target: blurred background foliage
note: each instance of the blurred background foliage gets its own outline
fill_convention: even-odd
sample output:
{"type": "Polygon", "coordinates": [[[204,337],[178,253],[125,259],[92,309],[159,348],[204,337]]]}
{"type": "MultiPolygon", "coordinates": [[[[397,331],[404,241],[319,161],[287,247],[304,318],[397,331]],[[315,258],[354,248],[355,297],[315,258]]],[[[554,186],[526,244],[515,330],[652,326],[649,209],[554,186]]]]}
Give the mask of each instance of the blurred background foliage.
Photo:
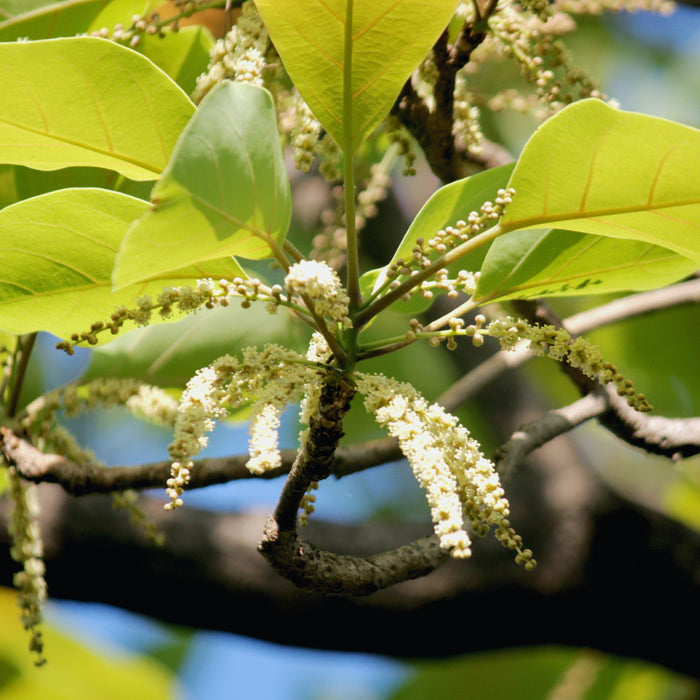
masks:
{"type": "MultiPolygon", "coordinates": [[[[577,681],[586,700],[676,700],[698,698],[700,689],[695,682],[650,665],[579,649],[549,648],[503,650],[440,661],[408,663],[365,656],[283,648],[230,635],[173,629],[138,616],[97,605],[57,602],[48,605],[47,668],[34,670],[10,591],[0,590],[0,698],[134,698],[324,700],[495,698],[502,700],[536,700],[571,696],[554,694],[577,681]]],[[[700,10],[680,6],[670,18],[644,13],[576,18],[580,29],[566,40],[576,62],[598,78],[602,89],[625,108],[700,126],[700,10]]],[[[230,343],[218,334],[223,325],[236,327],[236,340],[256,344],[264,327],[266,341],[273,322],[275,337],[302,346],[304,337],[290,338],[290,324],[265,312],[218,309],[215,314],[231,314],[225,321],[201,313],[172,326],[138,330],[96,351],[57,357],[51,337],[40,338],[24,400],[119,356],[125,373],[145,371],[152,381],[172,386],[182,382],[230,343]],[[193,344],[186,363],[169,363],[168,355],[174,342],[193,344]]],[[[645,316],[597,330],[588,336],[650,399],[658,413],[670,416],[700,416],[700,317],[697,305],[645,316]]],[[[675,465],[621,445],[598,427],[587,424],[572,436],[605,480],[642,501],[700,529],[700,461],[697,457],[675,465]]],[[[424,500],[404,465],[389,465],[346,480],[323,483],[318,495],[317,517],[339,520],[379,517],[424,517],[424,500]]],[[[78,417],[71,422],[73,432],[109,464],[125,464],[165,458],[170,435],[166,431],[143,425],[117,411],[78,417]]],[[[402,178],[398,163],[394,188],[364,235],[400,238],[407,223],[439,184],[419,157],[416,177],[402,178]]],[[[456,366],[425,344],[416,344],[398,354],[372,361],[370,369],[408,380],[434,398],[459,376],[456,366]]],[[[209,14],[209,29],[193,28],[181,34],[179,52],[165,52],[153,37],[141,49],[190,92],[197,72],[206,68],[207,51],[222,15],[209,14]]],[[[77,172],[44,173],[6,167],[0,169],[0,205],[59,187],[92,183],[104,174],[77,172]]],[[[207,488],[188,498],[192,506],[231,509],[275,504],[279,482],[249,482],[207,488]]],[[[328,203],[329,191],[317,177],[297,174],[293,177],[296,209],[292,239],[309,241],[310,224],[328,203]]],[[[484,112],[484,134],[516,155],[537,124],[530,115],[484,112]]],[[[554,406],[576,399],[576,394],[554,363],[535,359],[523,371],[554,406]]],[[[247,449],[244,425],[218,426],[205,455],[213,456],[247,449]]],[[[491,93],[511,85],[523,86],[517,72],[496,64],[476,77],[491,93]]],[[[350,441],[381,434],[358,410],[348,415],[346,430],[350,441]]],[[[582,297],[551,302],[563,317],[605,302],[610,298],[582,297]]],[[[470,405],[462,412],[474,434],[489,445],[488,428],[478,416],[478,406],[470,405]]],[[[24,0],[0,0],[0,13],[7,17],[47,3],[24,0]]],[[[96,3],[82,3],[80,21],[92,10],[95,27],[105,19],[96,3]]],[[[288,446],[296,438],[295,416],[286,416],[288,446]]],[[[140,197],[148,194],[127,181],[117,186],[140,197]]],[[[406,317],[389,318],[400,333],[406,317]]],[[[133,11],[143,12],[143,1],[133,11]]]]}

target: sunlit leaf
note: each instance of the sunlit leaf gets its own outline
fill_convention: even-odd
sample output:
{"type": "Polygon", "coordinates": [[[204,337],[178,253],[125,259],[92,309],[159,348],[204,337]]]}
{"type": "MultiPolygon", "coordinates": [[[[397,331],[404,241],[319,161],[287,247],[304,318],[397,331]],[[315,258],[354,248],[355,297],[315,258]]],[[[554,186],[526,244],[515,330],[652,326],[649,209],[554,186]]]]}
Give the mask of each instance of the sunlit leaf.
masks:
{"type": "MultiPolygon", "coordinates": [[[[361,279],[362,294],[367,297],[379,290],[386,281],[386,274],[390,265],[399,259],[410,260],[412,256],[412,251],[418,239],[430,240],[438,231],[448,226],[453,226],[460,220],[466,220],[471,211],[477,211],[485,201],[493,200],[499,188],[505,187],[514,165],[504,165],[443,186],[433,194],[421,209],[413,221],[389,263],[384,267],[365,273],[361,279]]],[[[447,267],[452,273],[460,269],[475,271],[479,270],[486,254],[487,247],[480,247],[447,267]]],[[[420,295],[415,295],[409,302],[396,302],[393,307],[397,311],[416,313],[428,307],[432,301],[423,299],[420,295]]]]}
{"type": "Polygon", "coordinates": [[[136,48],[172,78],[187,94],[191,94],[196,85],[196,80],[199,75],[207,70],[209,59],[209,52],[213,44],[213,38],[206,28],[198,26],[183,26],[177,33],[170,32],[164,38],[156,35],[144,35],[136,48]]]}
{"type": "Polygon", "coordinates": [[[0,162],[18,164],[44,170],[51,170],[72,166],[91,166],[112,169],[133,180],[152,180],[157,178],[167,164],[177,138],[194,111],[194,106],[182,90],[150,61],[136,52],[106,40],[90,37],[81,37],[43,41],[0,44],[0,65],[12,67],[0,73],[0,162]]]}
{"type": "MultiPolygon", "coordinates": [[[[112,293],[111,274],[119,244],[130,223],[148,208],[148,203],[116,192],[88,188],[61,190],[19,202],[0,211],[0,258],[3,262],[0,278],[0,328],[18,334],[42,329],[66,338],[72,333],[89,329],[92,322],[107,320],[118,306],[133,307],[137,298],[146,294],[157,295],[163,287],[190,283],[197,278],[233,276],[242,272],[232,259],[215,261],[205,266],[192,265],[166,276],[112,293]]],[[[98,336],[104,341],[112,338],[108,332],[98,336]]]]}
{"type": "Polygon", "coordinates": [[[446,27],[457,4],[454,0],[434,0],[430,2],[417,2],[413,0],[306,0],[258,0],[257,5],[288,73],[311,109],[324,127],[340,145],[344,145],[344,130],[349,129],[353,152],[387,114],[405,82],[446,27]]]}
{"type": "Polygon", "coordinates": [[[475,297],[477,301],[491,301],[512,298],[522,299],[549,296],[571,296],[652,289],[676,282],[695,271],[697,263],[670,250],[641,241],[619,239],[561,230],[528,230],[515,232],[498,238],[491,246],[484,261],[475,297]]]}
{"type": "Polygon", "coordinates": [[[0,24],[0,41],[13,41],[19,38],[35,40],[66,36],[72,36],[86,31],[92,22],[108,4],[111,0],[64,0],[60,2],[45,2],[41,0],[3,0],[0,4],[0,18],[4,19],[0,24]]]}
{"type": "Polygon", "coordinates": [[[192,264],[232,255],[255,259],[269,257],[286,235],[291,215],[291,197],[277,130],[277,120],[271,96],[265,89],[242,83],[224,82],[211,91],[202,102],[195,116],[184,130],[168,167],[152,192],[153,208],[129,229],[118,256],[113,279],[117,288],[192,264]]]}
{"type": "Polygon", "coordinates": [[[543,124],[527,143],[513,173],[510,184],[516,191],[515,198],[500,223],[504,232],[519,229],[553,227],[616,238],[645,241],[674,251],[686,257],[700,262],[700,131],[668,120],[613,109],[600,101],[591,99],[572,104],[543,124]]]}
{"type": "Polygon", "coordinates": [[[34,656],[27,650],[29,635],[21,625],[17,603],[17,591],[6,588],[0,588],[0,678],[3,700],[95,700],[120,700],[127,697],[161,700],[172,698],[175,687],[174,677],[164,667],[151,659],[122,651],[116,659],[103,654],[70,638],[48,623],[42,624],[42,634],[48,663],[40,669],[33,666],[34,656]]]}

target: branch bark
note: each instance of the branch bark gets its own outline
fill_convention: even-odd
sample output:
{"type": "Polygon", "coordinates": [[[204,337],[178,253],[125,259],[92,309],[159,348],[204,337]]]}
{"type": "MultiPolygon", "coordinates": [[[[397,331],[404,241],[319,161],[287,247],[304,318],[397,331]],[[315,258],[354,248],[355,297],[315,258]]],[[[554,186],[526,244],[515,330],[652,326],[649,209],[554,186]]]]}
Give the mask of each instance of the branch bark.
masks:
{"type": "MultiPolygon", "coordinates": [[[[187,507],[172,513],[163,512],[161,502],[148,502],[147,511],[168,538],[163,549],[150,544],[103,495],[74,499],[53,485],[39,486],[49,589],[52,597],[103,602],[177,624],[233,632],[283,644],[329,649],[370,652],[408,658],[431,657],[512,646],[556,643],[589,647],[648,660],[690,675],[699,675],[695,650],[678,631],[679,619],[691,630],[698,624],[697,582],[700,571],[700,534],[617,496],[572,462],[565,462],[556,471],[537,464],[515,475],[522,497],[515,505],[514,518],[526,524],[525,538],[534,544],[540,565],[530,574],[513,564],[508,553],[490,538],[478,541],[472,561],[451,561],[427,576],[362,598],[323,596],[302,591],[276,575],[255,550],[265,516],[261,514],[218,514],[187,507]],[[444,631],[461,619],[456,635],[444,631]]],[[[309,534],[322,546],[335,551],[369,556],[429,530],[429,524],[347,526],[311,521],[309,534]]],[[[0,583],[10,585],[13,565],[6,550],[0,559],[0,583]]],[[[6,525],[8,503],[0,501],[0,525],[6,525]]],[[[0,547],[7,550],[6,527],[1,528],[0,547]]]]}

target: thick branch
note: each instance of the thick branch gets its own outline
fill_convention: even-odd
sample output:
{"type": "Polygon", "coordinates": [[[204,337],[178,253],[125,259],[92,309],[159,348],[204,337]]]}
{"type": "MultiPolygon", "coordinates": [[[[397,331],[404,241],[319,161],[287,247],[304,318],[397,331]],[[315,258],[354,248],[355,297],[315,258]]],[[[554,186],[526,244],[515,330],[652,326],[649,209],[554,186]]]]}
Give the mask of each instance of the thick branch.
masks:
{"type": "Polygon", "coordinates": [[[515,467],[519,465],[527,455],[556,437],[565,433],[591,419],[599,416],[609,409],[610,405],[608,396],[604,391],[600,390],[595,393],[588,394],[570,405],[557,409],[553,409],[512,434],[509,440],[499,448],[496,455],[498,472],[503,476],[511,474],[515,467]]]}
{"type": "MultiPolygon", "coordinates": [[[[647,452],[675,459],[692,456],[700,453],[700,418],[670,418],[640,413],[631,408],[623,398],[619,396],[611,386],[604,387],[609,397],[610,409],[600,416],[600,423],[616,436],[629,444],[642,448],[647,452]]],[[[532,322],[550,324],[561,327],[567,327],[566,323],[561,321],[548,305],[541,301],[535,302],[517,302],[516,307],[523,316],[532,322]]],[[[579,370],[563,363],[561,368],[583,394],[589,393],[593,385],[590,379],[579,370]]],[[[664,290],[658,290],[652,297],[658,303],[664,299],[664,290]]],[[[697,295],[696,285],[700,280],[696,280],[682,291],[690,289],[697,295]]],[[[637,313],[643,313],[644,304],[637,304],[633,310],[637,313]]]]}
{"type": "MultiPolygon", "coordinates": [[[[438,75],[433,92],[435,107],[431,110],[415,90],[410,79],[405,84],[391,111],[417,141],[432,171],[444,182],[451,182],[466,176],[466,153],[456,146],[453,131],[453,116],[455,77],[460,68],[466,65],[473,51],[484,39],[486,35],[465,24],[453,44],[449,44],[447,30],[442,34],[433,48],[438,75]]],[[[497,153],[499,160],[503,157],[502,152],[493,146],[487,153],[483,164],[494,159],[497,153]]]]}
{"type": "MultiPolygon", "coordinates": [[[[132,466],[119,466],[104,468],[89,464],[79,464],[59,455],[43,453],[25,439],[18,436],[7,428],[0,428],[1,445],[9,460],[15,464],[21,476],[28,481],[59,484],[66,492],[76,496],[91,494],[110,493],[129,489],[142,490],[163,487],[170,475],[171,461],[163,461],[132,466]]],[[[245,479],[273,479],[287,475],[297,456],[297,449],[281,450],[282,463],[279,468],[267,471],[260,475],[252,475],[246,467],[249,456],[245,455],[217,458],[207,458],[196,461],[188,487],[193,489],[245,479]]],[[[333,473],[337,478],[402,458],[396,441],[390,438],[384,438],[339,448],[335,454],[333,473]]]]}
{"type": "MultiPolygon", "coordinates": [[[[74,500],[52,485],[41,485],[41,525],[45,540],[49,590],[52,597],[103,602],[179,624],[238,633],[283,644],[378,653],[414,658],[521,645],[558,643],[590,647],[660,663],[685,673],[698,674],[695,648],[676,632],[679,619],[691,630],[700,622],[696,603],[700,556],[700,535],[676,523],[626,502],[594,483],[585,471],[572,474],[571,461],[565,458],[557,470],[518,471],[514,480],[531,488],[526,498],[515,503],[515,518],[528,524],[524,536],[535,546],[540,566],[529,574],[513,564],[507,552],[489,538],[477,541],[472,561],[450,562],[429,575],[362,598],[325,597],[304,592],[276,575],[255,551],[265,516],[210,513],[188,507],[166,514],[160,502],[147,503],[147,513],[166,534],[165,548],[152,546],[103,495],[74,500]],[[459,620],[460,634],[446,633],[459,620]]],[[[431,526],[381,523],[352,527],[311,521],[308,532],[319,545],[342,553],[371,556],[429,530],[431,526]]],[[[5,552],[0,559],[0,582],[9,586],[14,566],[7,553],[6,530],[7,500],[0,501],[0,541],[5,552]]]]}

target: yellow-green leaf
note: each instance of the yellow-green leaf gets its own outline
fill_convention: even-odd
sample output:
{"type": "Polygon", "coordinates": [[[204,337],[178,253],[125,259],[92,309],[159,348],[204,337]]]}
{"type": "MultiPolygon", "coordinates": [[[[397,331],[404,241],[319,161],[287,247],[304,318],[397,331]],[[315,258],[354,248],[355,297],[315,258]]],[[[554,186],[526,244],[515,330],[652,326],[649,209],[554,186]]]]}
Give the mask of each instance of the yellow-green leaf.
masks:
{"type": "MultiPolygon", "coordinates": [[[[124,194],[93,188],[56,190],[15,204],[0,211],[0,259],[4,262],[0,274],[0,328],[18,334],[41,330],[66,338],[72,333],[89,329],[92,322],[108,320],[113,311],[120,306],[133,307],[138,297],[148,294],[155,296],[166,286],[190,284],[198,278],[218,278],[245,275],[231,258],[181,268],[168,275],[158,276],[145,283],[128,286],[117,293],[112,292],[111,275],[118,247],[130,223],[148,209],[148,203],[124,194]]],[[[101,341],[114,337],[107,332],[98,336],[101,341]]]]}
{"type": "Polygon", "coordinates": [[[287,232],[291,214],[291,197],[277,130],[277,120],[272,99],[267,90],[254,85],[225,81],[207,94],[194,117],[183,132],[168,167],[152,191],[154,207],[133,224],[122,243],[113,274],[114,286],[118,288],[193,264],[233,255],[250,259],[271,258],[273,247],[281,244],[287,232]]]}
{"type": "Polygon", "coordinates": [[[301,94],[322,125],[341,147],[351,143],[353,153],[364,139],[385,117],[406,81],[446,27],[457,5],[456,0],[434,0],[430,2],[408,0],[257,0],[256,4],[264,20],[287,71],[301,94]]]}
{"type": "Polygon", "coordinates": [[[651,289],[666,286],[691,274],[698,267],[695,262],[668,249],[641,241],[619,239],[563,230],[529,230],[515,232],[498,238],[491,246],[483,263],[475,297],[476,302],[483,303],[512,298],[521,299],[545,297],[575,296],[651,289]]]}
{"type": "Polygon", "coordinates": [[[152,180],[157,178],[167,164],[178,136],[194,112],[194,106],[181,88],[144,56],[113,42],[93,37],[80,37],[41,41],[0,44],[0,124],[0,162],[23,165],[42,170],[53,170],[73,166],[93,166],[114,170],[133,180],[152,180]]]}
{"type": "Polygon", "coordinates": [[[513,173],[510,183],[517,193],[500,224],[502,231],[554,227],[586,233],[648,242],[700,263],[700,131],[668,120],[614,109],[598,100],[590,99],[573,104],[543,124],[527,143],[513,173]]]}

